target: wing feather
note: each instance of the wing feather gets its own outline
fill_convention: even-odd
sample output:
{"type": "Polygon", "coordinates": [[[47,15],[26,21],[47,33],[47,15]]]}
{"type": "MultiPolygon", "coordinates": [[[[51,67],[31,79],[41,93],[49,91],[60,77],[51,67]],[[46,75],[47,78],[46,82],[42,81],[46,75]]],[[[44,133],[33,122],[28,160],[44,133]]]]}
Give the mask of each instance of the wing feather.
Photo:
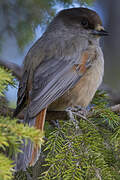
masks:
{"type": "Polygon", "coordinates": [[[36,116],[42,109],[46,107],[54,101],[61,96],[67,91],[75,85],[80,79],[82,75],[82,74],[79,73],[73,68],[74,64],[67,63],[70,62],[65,60],[66,59],[61,59],[61,61],[58,61],[55,59],[52,59],[53,64],[51,64],[51,61],[47,62],[47,67],[46,64],[41,64],[37,69],[34,75],[33,83],[33,87],[31,93],[31,102],[28,109],[29,115],[31,118],[36,116]],[[58,62],[57,64],[56,61],[58,62]]]}

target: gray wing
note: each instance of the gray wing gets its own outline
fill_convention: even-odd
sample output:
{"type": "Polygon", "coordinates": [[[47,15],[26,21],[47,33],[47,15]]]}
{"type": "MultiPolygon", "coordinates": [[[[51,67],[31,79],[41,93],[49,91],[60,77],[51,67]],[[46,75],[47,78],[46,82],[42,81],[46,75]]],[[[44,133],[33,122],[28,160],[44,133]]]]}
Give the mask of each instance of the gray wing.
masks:
{"type": "Polygon", "coordinates": [[[71,61],[67,59],[67,61],[64,57],[58,60],[57,58],[52,58],[46,61],[46,60],[41,63],[39,67],[36,70],[34,74],[33,82],[33,86],[31,91],[30,93],[30,97],[31,101],[29,105],[28,111],[30,118],[32,118],[36,116],[39,112],[50,104],[65,93],[68,90],[76,84],[80,79],[82,75],[79,71],[79,73],[75,70],[74,66],[73,59],[71,61]],[[68,62],[73,62],[71,63],[68,62]]]}

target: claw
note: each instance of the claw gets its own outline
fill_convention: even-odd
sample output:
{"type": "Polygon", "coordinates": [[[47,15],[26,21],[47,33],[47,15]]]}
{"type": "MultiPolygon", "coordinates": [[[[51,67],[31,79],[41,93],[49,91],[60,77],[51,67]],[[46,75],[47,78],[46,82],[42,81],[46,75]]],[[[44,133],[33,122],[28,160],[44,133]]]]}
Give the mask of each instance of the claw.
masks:
{"type": "Polygon", "coordinates": [[[77,108],[77,113],[78,111],[81,115],[86,116],[88,114],[88,110],[86,108],[79,106],[75,106],[76,110],[77,108]]]}
{"type": "MultiPolygon", "coordinates": [[[[72,121],[75,126],[76,130],[77,129],[79,128],[78,123],[74,116],[73,112],[69,109],[68,111],[68,109],[66,110],[70,119],[70,121],[72,121]]],[[[71,109],[72,109],[72,108],[71,107],[71,109]]]]}
{"type": "Polygon", "coordinates": [[[74,115],[76,115],[86,120],[88,119],[86,117],[88,113],[88,110],[87,109],[80,106],[70,107],[69,108],[68,107],[66,111],[69,112],[69,117],[70,117],[70,119],[72,119],[73,120],[74,115]],[[70,113],[72,113],[71,115],[70,113]],[[74,115],[73,114],[74,114],[74,115]]]}
{"type": "Polygon", "coordinates": [[[60,128],[60,125],[58,120],[51,120],[51,124],[55,127],[60,128]]]}

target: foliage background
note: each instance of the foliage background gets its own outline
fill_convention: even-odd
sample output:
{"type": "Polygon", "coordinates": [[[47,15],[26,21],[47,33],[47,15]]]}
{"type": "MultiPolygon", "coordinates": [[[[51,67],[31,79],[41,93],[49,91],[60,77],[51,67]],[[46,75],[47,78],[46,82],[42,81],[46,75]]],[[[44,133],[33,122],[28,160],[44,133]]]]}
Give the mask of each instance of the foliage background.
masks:
{"type": "MultiPolygon", "coordinates": [[[[21,145],[23,142],[23,138],[27,139],[26,140],[26,144],[28,139],[31,139],[32,142],[37,142],[38,145],[40,145],[42,141],[42,133],[38,130],[32,127],[24,126],[23,124],[19,124],[18,125],[17,120],[10,118],[6,113],[6,117],[4,117],[0,115],[0,180],[8,180],[12,178],[13,176],[14,168],[13,170],[14,165],[12,159],[11,161],[11,157],[14,155],[15,156],[20,150],[21,145]]],[[[15,86],[15,83],[14,78],[11,74],[10,72],[6,71],[2,68],[0,68],[0,95],[3,96],[4,96],[4,91],[7,90],[7,87],[9,83],[11,86],[15,86]]],[[[6,101],[2,101],[2,99],[5,97],[1,97],[0,107],[0,111],[5,111],[6,109],[4,108],[8,108],[8,104],[7,103],[5,104],[6,101]],[[3,102],[4,104],[1,103],[3,102]]]]}
{"type": "MultiPolygon", "coordinates": [[[[33,180],[39,177],[46,180],[51,179],[62,179],[66,180],[73,179],[79,179],[81,180],[86,179],[99,180],[97,179],[110,180],[120,180],[120,154],[119,150],[120,138],[120,130],[119,126],[120,122],[119,114],[113,113],[109,107],[109,100],[104,93],[98,92],[92,103],[94,106],[86,120],[76,115],[74,117],[74,122],[70,119],[65,121],[61,120],[59,123],[59,127],[54,128],[48,123],[46,123],[45,131],[46,141],[43,147],[43,152],[37,165],[33,168],[28,169],[28,171],[33,180]]],[[[91,0],[57,0],[59,1],[51,0],[25,0],[27,1],[19,0],[0,0],[0,19],[1,23],[0,30],[0,44],[2,57],[5,57],[7,48],[10,49],[13,58],[16,62],[15,49],[11,51],[12,46],[10,39],[15,42],[15,46],[17,47],[17,52],[19,55],[23,53],[22,58],[20,55],[20,62],[28,49],[35,41],[37,32],[39,29],[43,32],[46,26],[59,9],[83,5],[88,7],[95,1],[91,0]]],[[[33,141],[37,141],[40,145],[42,133],[32,128],[26,127],[9,117],[12,113],[10,113],[0,117],[0,180],[10,180],[13,176],[13,162],[10,158],[12,154],[18,152],[23,138],[29,138],[33,141]]],[[[117,77],[119,83],[119,63],[117,63],[117,68],[115,68],[115,63],[114,58],[118,62],[120,56],[118,47],[118,33],[114,29],[119,29],[115,19],[120,17],[119,9],[113,7],[119,7],[119,1],[97,0],[97,1],[106,14],[104,13],[106,25],[113,34],[109,40],[105,40],[105,44],[104,53],[107,60],[106,69],[105,71],[109,78],[105,78],[109,83],[115,86],[117,77]],[[113,38],[114,40],[114,45],[115,55],[113,52],[113,38]],[[116,18],[112,18],[112,22],[110,20],[112,16],[116,18]],[[114,15],[118,13],[118,17],[114,15]],[[111,25],[114,21],[114,26],[111,25]],[[114,73],[118,76],[113,76],[114,73]],[[113,27],[118,27],[113,29],[113,27]]],[[[0,67],[0,114],[8,108],[8,103],[5,98],[5,93],[8,88],[8,84],[11,86],[15,86],[16,82],[10,72],[9,72],[0,67]]],[[[20,179],[25,180],[29,177],[23,172],[18,172],[14,178],[15,180],[20,179]]]]}

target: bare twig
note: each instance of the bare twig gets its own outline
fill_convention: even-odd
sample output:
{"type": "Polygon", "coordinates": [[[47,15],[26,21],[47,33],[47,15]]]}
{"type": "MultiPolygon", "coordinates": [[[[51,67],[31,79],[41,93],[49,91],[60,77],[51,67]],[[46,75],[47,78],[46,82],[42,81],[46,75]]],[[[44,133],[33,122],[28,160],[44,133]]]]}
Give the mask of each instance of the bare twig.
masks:
{"type": "Polygon", "coordinates": [[[23,72],[22,67],[21,67],[18,65],[14,63],[4,60],[0,59],[0,66],[1,66],[10,70],[15,77],[19,80],[21,79],[22,75],[23,72]]]}
{"type": "Polygon", "coordinates": [[[114,112],[118,112],[119,114],[120,110],[120,104],[118,104],[113,106],[112,107],[111,105],[110,110],[114,112]]]}

